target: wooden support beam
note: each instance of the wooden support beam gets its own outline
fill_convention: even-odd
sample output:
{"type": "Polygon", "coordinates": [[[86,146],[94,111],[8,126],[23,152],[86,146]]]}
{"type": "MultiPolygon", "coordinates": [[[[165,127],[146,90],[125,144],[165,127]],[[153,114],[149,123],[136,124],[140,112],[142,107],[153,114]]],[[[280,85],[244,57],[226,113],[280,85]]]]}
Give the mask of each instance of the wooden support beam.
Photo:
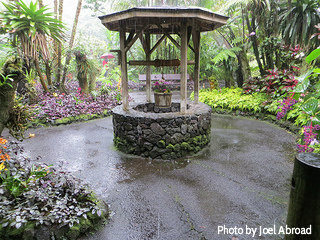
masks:
{"type": "Polygon", "coordinates": [[[152,54],[161,43],[166,37],[167,36],[163,35],[154,46],[150,51],[150,54],[152,54]]]}
{"type": "Polygon", "coordinates": [[[165,36],[169,39],[170,39],[171,43],[172,42],[179,50],[181,46],[179,44],[164,28],[159,24],[157,24],[158,28],[162,30],[165,36]]]}
{"type": "Polygon", "coordinates": [[[144,37],[143,38],[143,34],[142,33],[139,37],[140,41],[145,53],[147,53],[148,49],[147,51],[146,41],[144,37]]]}
{"type": "Polygon", "coordinates": [[[189,45],[192,33],[192,28],[190,25],[187,30],[187,44],[189,45]]]}
{"type": "Polygon", "coordinates": [[[135,30],[131,30],[129,35],[126,40],[125,45],[127,46],[130,42],[130,40],[131,42],[133,38],[135,33],[135,30]]]}
{"type": "Polygon", "coordinates": [[[123,109],[124,111],[128,111],[129,110],[128,91],[128,87],[127,68],[127,55],[125,49],[126,34],[125,27],[125,23],[122,23],[119,33],[120,33],[120,41],[121,61],[121,83],[122,95],[123,109]]]}
{"type": "MultiPolygon", "coordinates": [[[[146,93],[147,97],[146,101],[149,102],[151,102],[151,68],[152,67],[148,66],[146,68],[146,93]]],[[[150,35],[151,34],[147,33],[145,35],[145,45],[146,61],[150,61],[151,59],[151,54],[150,50],[151,44],[150,39],[150,35]]]]}
{"type": "MultiPolygon", "coordinates": [[[[188,47],[194,52],[195,52],[194,48],[189,44],[189,40],[191,39],[188,39],[188,47]]],[[[178,35],[181,39],[181,36],[178,32],[178,35]]]]}
{"type": "Polygon", "coordinates": [[[194,76],[194,102],[197,103],[199,102],[199,82],[200,64],[200,31],[197,31],[195,27],[195,25],[192,30],[192,38],[194,47],[195,57],[194,76]]]}
{"type": "Polygon", "coordinates": [[[117,65],[121,65],[121,50],[110,50],[110,52],[114,52],[117,53],[118,59],[117,65]]]}
{"type": "Polygon", "coordinates": [[[143,32],[144,31],[150,27],[150,25],[147,25],[145,26],[137,32],[133,38],[126,44],[125,45],[125,51],[127,52],[136,41],[142,34],[143,32]]]}
{"type": "Polygon", "coordinates": [[[180,31],[181,37],[181,81],[180,94],[181,98],[180,107],[180,111],[183,115],[184,114],[187,112],[187,52],[188,48],[187,39],[187,26],[186,22],[182,22],[181,25],[181,33],[180,31]]]}
{"type": "MultiPolygon", "coordinates": [[[[129,65],[136,66],[153,66],[157,67],[168,66],[180,66],[181,63],[179,59],[163,60],[157,59],[152,61],[150,60],[132,60],[128,62],[129,65]]],[[[196,62],[192,60],[188,60],[187,63],[187,65],[194,65],[195,63],[196,62]]]]}

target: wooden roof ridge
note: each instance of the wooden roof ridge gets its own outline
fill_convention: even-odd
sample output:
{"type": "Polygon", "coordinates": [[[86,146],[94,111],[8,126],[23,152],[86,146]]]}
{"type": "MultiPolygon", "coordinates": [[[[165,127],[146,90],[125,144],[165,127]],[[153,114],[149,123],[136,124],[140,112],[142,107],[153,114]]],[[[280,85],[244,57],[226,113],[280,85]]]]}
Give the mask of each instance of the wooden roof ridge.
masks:
{"type": "MultiPolygon", "coordinates": [[[[146,24],[147,23],[155,25],[159,24],[164,24],[170,28],[175,27],[183,19],[191,21],[194,21],[195,24],[199,26],[199,32],[209,31],[213,30],[221,26],[226,24],[229,17],[219,14],[215,13],[210,10],[204,8],[198,7],[185,7],[157,6],[155,7],[135,7],[121,11],[109,14],[103,16],[99,16],[100,21],[101,19],[102,24],[110,30],[115,31],[119,31],[122,22],[126,22],[126,30],[127,32],[133,29],[137,28],[137,26],[146,24]]],[[[158,29],[154,31],[157,33],[158,29]]]]}

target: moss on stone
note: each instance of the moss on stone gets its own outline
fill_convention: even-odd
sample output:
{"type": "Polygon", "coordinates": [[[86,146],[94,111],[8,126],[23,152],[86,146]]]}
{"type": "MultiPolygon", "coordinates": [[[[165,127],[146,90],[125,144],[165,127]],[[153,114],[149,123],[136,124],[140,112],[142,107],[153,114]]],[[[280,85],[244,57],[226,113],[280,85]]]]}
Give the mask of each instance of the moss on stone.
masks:
{"type": "Polygon", "coordinates": [[[185,142],[182,142],[181,145],[181,149],[185,150],[189,150],[190,146],[189,143],[185,142]]]}
{"type": "Polygon", "coordinates": [[[176,152],[180,152],[181,148],[180,144],[176,143],[178,144],[175,144],[173,150],[176,152]]]}
{"type": "Polygon", "coordinates": [[[171,150],[169,151],[174,151],[174,146],[172,144],[168,144],[166,147],[166,149],[171,150]]]}
{"type": "Polygon", "coordinates": [[[160,140],[159,142],[158,140],[157,146],[160,148],[165,148],[166,146],[166,144],[164,140],[160,140]]]}

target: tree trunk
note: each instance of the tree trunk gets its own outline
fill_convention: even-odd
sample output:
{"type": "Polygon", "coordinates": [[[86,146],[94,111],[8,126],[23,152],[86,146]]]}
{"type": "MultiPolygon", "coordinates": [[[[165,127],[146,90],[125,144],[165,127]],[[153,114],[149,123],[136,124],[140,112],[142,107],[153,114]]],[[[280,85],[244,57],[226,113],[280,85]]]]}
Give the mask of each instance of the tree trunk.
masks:
{"type": "MultiPolygon", "coordinates": [[[[11,110],[14,105],[15,94],[17,87],[18,82],[23,78],[23,76],[21,70],[21,64],[18,59],[14,58],[15,59],[9,59],[4,65],[3,70],[4,76],[6,76],[10,74],[14,74],[13,77],[12,77],[14,81],[9,83],[13,86],[5,85],[0,86],[0,135],[1,137],[2,132],[5,127],[7,122],[9,119],[11,110]]],[[[2,81],[2,78],[0,78],[0,81],[2,81]]]]}
{"type": "Polygon", "coordinates": [[[0,135],[1,135],[9,118],[10,114],[10,111],[14,105],[14,101],[15,95],[16,84],[12,84],[13,88],[7,85],[0,86],[0,135]]]}
{"type": "Polygon", "coordinates": [[[239,59],[241,62],[241,66],[243,78],[244,81],[248,80],[251,76],[251,72],[249,62],[247,56],[246,50],[243,50],[238,53],[239,59]]]}
{"type": "Polygon", "coordinates": [[[41,84],[45,92],[48,92],[48,89],[44,79],[40,68],[38,59],[34,59],[34,62],[36,70],[40,79],[41,84]]]}
{"type": "Polygon", "coordinates": [[[244,82],[244,78],[242,70],[243,66],[242,68],[242,62],[239,55],[237,55],[238,65],[238,69],[236,70],[237,78],[237,83],[238,87],[242,88],[240,87],[242,87],[244,82]]]}
{"type": "Polygon", "coordinates": [[[43,1],[42,0],[38,0],[39,6],[39,8],[42,8],[43,6],[43,1]]]}
{"type": "Polygon", "coordinates": [[[86,71],[78,71],[77,77],[79,82],[79,86],[81,89],[81,93],[87,94],[88,92],[88,81],[86,71]]]}
{"type": "Polygon", "coordinates": [[[230,88],[232,85],[233,87],[233,83],[232,78],[233,77],[232,73],[229,68],[228,63],[224,60],[223,59],[223,63],[226,74],[225,75],[226,79],[225,77],[225,87],[230,88]]]}
{"type": "Polygon", "coordinates": [[[259,70],[262,77],[264,74],[263,66],[262,66],[261,62],[258,48],[258,44],[256,35],[255,22],[254,24],[255,20],[254,15],[252,18],[252,27],[249,20],[248,13],[246,15],[246,21],[249,32],[249,33],[253,33],[254,31],[254,35],[250,36],[250,40],[251,39],[254,52],[255,57],[258,64],[259,70]]]}
{"type": "Polygon", "coordinates": [[[52,86],[51,71],[51,67],[48,61],[46,59],[45,63],[46,71],[47,81],[49,86],[52,86]]]}
{"type": "MultiPolygon", "coordinates": [[[[57,65],[56,80],[59,86],[61,79],[61,63],[62,49],[62,45],[60,41],[58,44],[57,61],[57,65]]],[[[63,7],[63,0],[60,0],[59,3],[59,20],[62,21],[63,7]]]]}
{"type": "Polygon", "coordinates": [[[64,88],[65,81],[67,72],[67,69],[71,59],[71,49],[72,49],[75,37],[76,31],[77,26],[80,13],[81,10],[82,0],[78,0],[78,4],[77,7],[74,21],[73,25],[72,32],[69,44],[69,51],[67,52],[66,61],[64,68],[62,80],[61,87],[64,88]]]}

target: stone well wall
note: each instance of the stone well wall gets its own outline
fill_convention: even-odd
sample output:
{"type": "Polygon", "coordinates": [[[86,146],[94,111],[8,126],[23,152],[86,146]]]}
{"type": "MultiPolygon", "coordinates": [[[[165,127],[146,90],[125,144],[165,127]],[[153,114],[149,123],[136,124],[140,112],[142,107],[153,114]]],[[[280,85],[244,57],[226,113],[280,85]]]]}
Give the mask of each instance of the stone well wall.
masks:
{"type": "MultiPolygon", "coordinates": [[[[146,104],[134,105],[130,107],[129,111],[123,111],[122,106],[114,107],[113,114],[114,142],[116,147],[121,151],[126,153],[138,155],[144,157],[167,159],[175,159],[198,152],[210,142],[211,122],[211,108],[207,105],[202,103],[196,104],[188,104],[188,113],[183,115],[178,112],[167,112],[168,110],[160,110],[160,114],[152,112],[153,106],[148,103],[146,104]]],[[[174,108],[179,109],[179,103],[173,103],[174,108]]]]}

